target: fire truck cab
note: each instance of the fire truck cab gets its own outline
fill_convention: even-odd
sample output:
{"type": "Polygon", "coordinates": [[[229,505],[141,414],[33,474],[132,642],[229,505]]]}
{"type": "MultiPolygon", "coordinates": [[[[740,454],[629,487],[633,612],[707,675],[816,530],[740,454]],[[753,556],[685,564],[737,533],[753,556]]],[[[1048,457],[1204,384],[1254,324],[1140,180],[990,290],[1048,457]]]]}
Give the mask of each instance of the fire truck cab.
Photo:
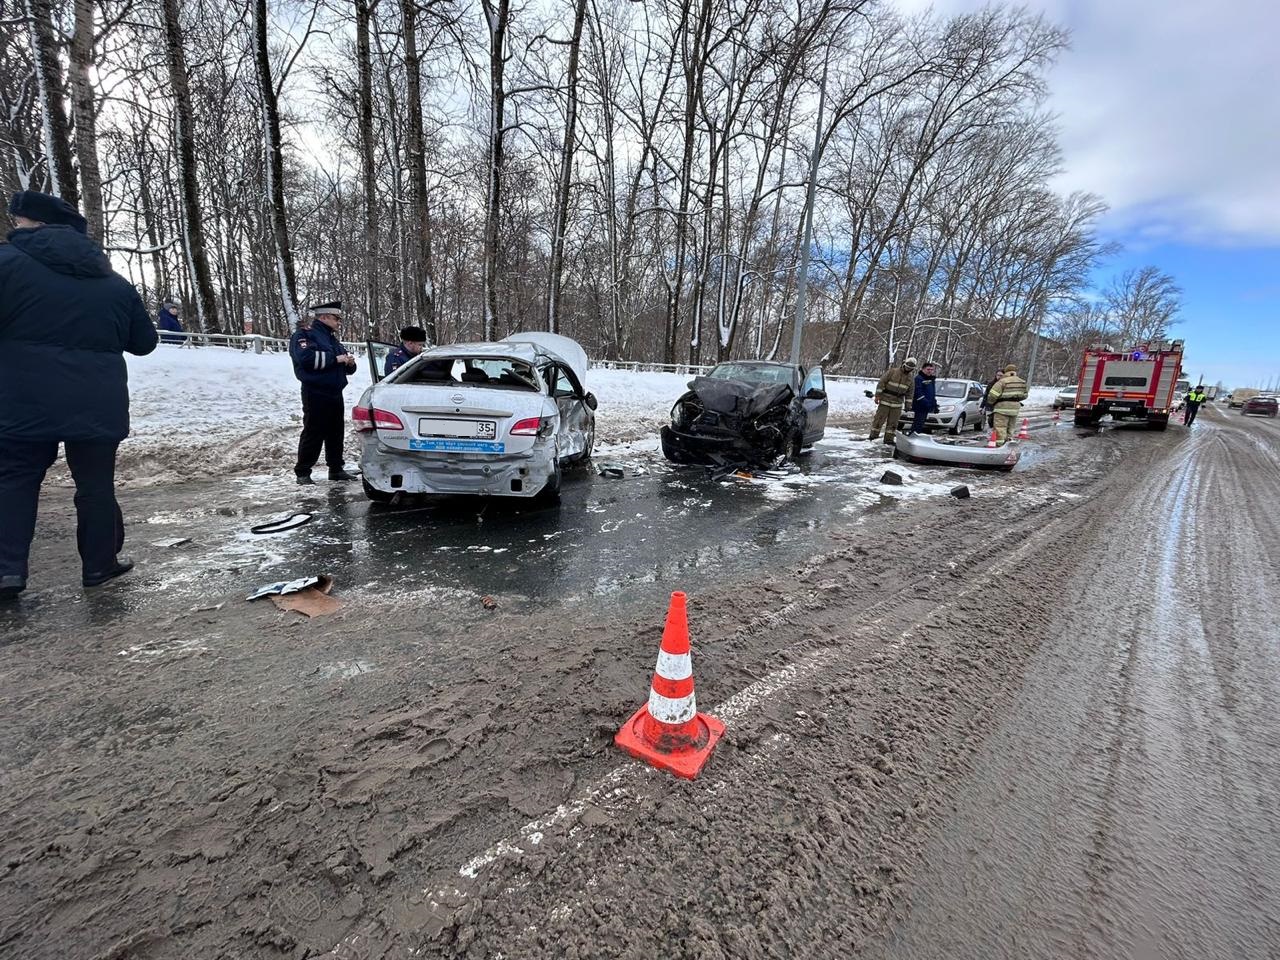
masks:
{"type": "Polygon", "coordinates": [[[1076,426],[1096,426],[1104,416],[1110,415],[1113,420],[1144,421],[1153,429],[1164,430],[1175,405],[1175,391],[1181,372],[1184,341],[1176,340],[1141,343],[1127,351],[1117,351],[1108,345],[1097,345],[1086,350],[1083,356],[1074,416],[1076,426]]]}

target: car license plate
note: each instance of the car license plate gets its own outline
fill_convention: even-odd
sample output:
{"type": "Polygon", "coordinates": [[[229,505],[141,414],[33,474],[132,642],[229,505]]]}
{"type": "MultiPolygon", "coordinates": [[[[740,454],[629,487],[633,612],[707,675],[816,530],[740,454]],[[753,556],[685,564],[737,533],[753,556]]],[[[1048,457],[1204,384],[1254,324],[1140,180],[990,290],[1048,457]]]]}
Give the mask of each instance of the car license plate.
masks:
{"type": "Polygon", "coordinates": [[[410,439],[409,448],[416,451],[499,454],[505,453],[505,443],[499,442],[476,440],[450,439],[410,439]]]}
{"type": "Polygon", "coordinates": [[[476,420],[441,418],[420,418],[418,432],[420,436],[431,438],[439,437],[468,439],[491,440],[496,439],[496,420],[476,420]]]}

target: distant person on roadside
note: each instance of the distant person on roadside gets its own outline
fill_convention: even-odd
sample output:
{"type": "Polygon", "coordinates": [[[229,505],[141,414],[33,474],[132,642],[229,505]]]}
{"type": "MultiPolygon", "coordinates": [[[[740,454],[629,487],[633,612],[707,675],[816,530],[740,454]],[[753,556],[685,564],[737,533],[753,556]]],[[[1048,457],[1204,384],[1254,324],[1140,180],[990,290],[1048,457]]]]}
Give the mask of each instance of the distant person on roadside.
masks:
{"type": "Polygon", "coordinates": [[[923,431],[929,414],[940,412],[936,397],[936,365],[927,361],[915,378],[912,398],[908,408],[913,414],[913,421],[910,433],[914,435],[923,431]]]}
{"type": "Polygon", "coordinates": [[[54,463],[61,442],[76,489],[77,537],[84,587],[96,587],[132,569],[132,561],[117,556],[124,543],[123,519],[113,490],[117,446],[129,433],[127,370],[123,354],[146,355],[155,349],[158,335],[136,290],[113,270],[101,247],[86,235],[86,222],[76,209],[58,197],[31,191],[15,193],[9,206],[16,228],[0,248],[0,600],[13,600],[26,588],[30,547],[34,535],[40,490],[48,468],[54,463]]]}
{"type": "Polygon", "coordinates": [[[894,444],[898,421],[906,403],[910,401],[915,383],[915,373],[918,363],[917,358],[909,357],[901,365],[889,368],[879,380],[872,398],[877,406],[868,440],[875,441],[884,429],[884,444],[894,444]]]}
{"type": "Polygon", "coordinates": [[[997,444],[1002,445],[1014,437],[1022,402],[1026,400],[1029,394],[1028,382],[1018,376],[1016,364],[1008,364],[1003,369],[1001,378],[989,389],[988,396],[993,410],[997,444]]]}
{"type": "Polygon", "coordinates": [[[426,333],[421,327],[409,326],[402,329],[400,333],[402,344],[387,355],[384,365],[384,376],[390,375],[394,371],[422,352],[426,343],[426,333]]]}
{"type": "Polygon", "coordinates": [[[185,337],[172,335],[182,333],[184,329],[178,315],[178,305],[171,301],[163,303],[157,315],[156,326],[161,332],[159,340],[163,343],[175,343],[180,344],[185,342],[185,337]]]}
{"type": "Polygon", "coordinates": [[[995,375],[987,382],[984,392],[982,401],[980,407],[987,412],[987,426],[994,429],[994,416],[993,405],[990,399],[990,392],[1003,375],[1003,371],[997,371],[995,375]]]}
{"type": "Polygon", "coordinates": [[[303,427],[299,442],[295,474],[298,484],[312,484],[311,472],[323,448],[330,481],[351,481],[356,477],[346,471],[343,450],[345,435],[345,414],[343,394],[349,374],[357,364],[337,336],[343,314],[340,300],[313,306],[309,312],[314,321],[309,328],[298,328],[291,337],[289,349],[296,377],[300,381],[303,412],[303,427]]]}
{"type": "Polygon", "coordinates": [[[1198,385],[1189,391],[1185,398],[1185,405],[1183,423],[1189,427],[1195,421],[1199,408],[1206,400],[1206,393],[1203,385],[1198,385]]]}

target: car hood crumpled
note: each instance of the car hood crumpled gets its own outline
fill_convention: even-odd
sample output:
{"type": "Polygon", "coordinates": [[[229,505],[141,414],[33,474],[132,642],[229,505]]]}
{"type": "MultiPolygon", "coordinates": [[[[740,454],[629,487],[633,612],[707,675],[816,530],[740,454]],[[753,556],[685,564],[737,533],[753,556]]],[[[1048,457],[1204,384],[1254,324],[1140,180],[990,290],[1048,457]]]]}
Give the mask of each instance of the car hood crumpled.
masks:
{"type": "Polygon", "coordinates": [[[689,383],[689,388],[699,399],[708,411],[724,414],[732,414],[749,420],[775,407],[788,405],[795,395],[789,384],[759,384],[736,380],[714,378],[698,376],[689,383]]]}

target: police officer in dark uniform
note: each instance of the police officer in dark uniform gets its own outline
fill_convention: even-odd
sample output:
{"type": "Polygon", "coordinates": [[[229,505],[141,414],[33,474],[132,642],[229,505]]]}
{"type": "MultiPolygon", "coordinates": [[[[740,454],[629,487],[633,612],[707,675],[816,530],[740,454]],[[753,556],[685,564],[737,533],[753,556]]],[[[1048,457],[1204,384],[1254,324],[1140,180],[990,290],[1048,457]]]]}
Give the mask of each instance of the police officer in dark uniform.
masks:
{"type": "Polygon", "coordinates": [[[323,447],[330,480],[348,481],[356,478],[345,470],[343,451],[345,429],[345,413],[342,394],[350,372],[357,364],[337,337],[342,315],[341,301],[333,301],[312,307],[309,312],[315,320],[309,328],[296,330],[290,339],[290,353],[296,376],[300,382],[303,411],[303,428],[300,436],[295,474],[299,484],[312,484],[311,472],[323,447]]]}
{"type": "Polygon", "coordinates": [[[426,333],[421,327],[409,326],[401,330],[402,345],[389,352],[384,364],[384,376],[388,376],[394,371],[422,352],[426,342],[426,333]]]}
{"type": "Polygon", "coordinates": [[[15,193],[9,208],[17,228],[0,248],[0,601],[14,601],[27,584],[29,549],[34,535],[41,484],[62,443],[76,489],[77,541],[84,587],[97,587],[131,570],[133,563],[118,556],[124,540],[123,520],[113,489],[117,448],[129,433],[129,397],[124,352],[142,356],[155,350],[158,335],[135,288],[115,273],[101,247],[86,235],[86,220],[61,198],[31,191],[15,193]]]}

